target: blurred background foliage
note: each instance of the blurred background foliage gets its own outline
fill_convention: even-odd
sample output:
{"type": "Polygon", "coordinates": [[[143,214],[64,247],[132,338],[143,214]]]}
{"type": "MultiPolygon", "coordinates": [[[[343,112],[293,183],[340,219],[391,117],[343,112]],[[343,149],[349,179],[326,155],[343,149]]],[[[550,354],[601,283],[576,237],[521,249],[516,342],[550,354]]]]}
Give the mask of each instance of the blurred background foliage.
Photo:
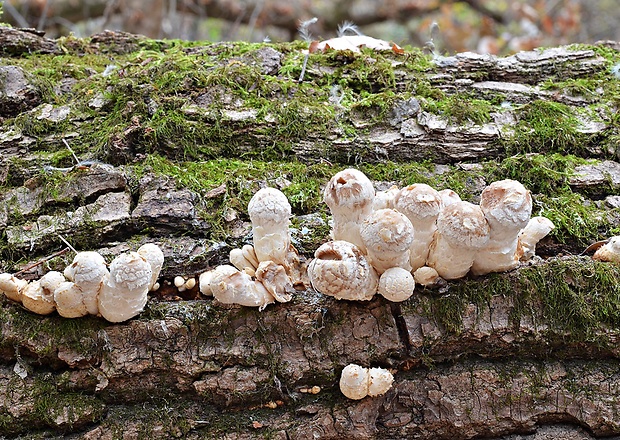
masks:
{"type": "Polygon", "coordinates": [[[5,0],[1,20],[14,26],[38,28],[51,38],[71,34],[81,37],[109,29],[141,34],[155,38],[176,38],[188,40],[203,40],[288,41],[299,38],[298,28],[301,21],[317,17],[318,21],[310,29],[316,39],[333,38],[339,23],[352,21],[366,34],[402,45],[423,46],[432,40],[436,51],[443,54],[467,51],[497,54],[507,54],[542,46],[553,46],[577,42],[592,43],[601,40],[620,40],[620,6],[617,0],[476,0],[460,1],[438,0],[186,0],[5,0]]]}

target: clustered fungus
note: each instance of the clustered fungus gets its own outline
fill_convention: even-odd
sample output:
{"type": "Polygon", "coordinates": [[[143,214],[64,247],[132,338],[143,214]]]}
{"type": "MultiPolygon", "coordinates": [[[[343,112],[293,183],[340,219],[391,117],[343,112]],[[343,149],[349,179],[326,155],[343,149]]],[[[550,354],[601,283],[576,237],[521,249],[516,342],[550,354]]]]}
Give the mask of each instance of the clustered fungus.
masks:
{"type": "Polygon", "coordinates": [[[343,369],[339,383],[341,392],[349,399],[358,400],[362,399],[367,396],[374,397],[385,394],[392,386],[394,378],[391,372],[382,368],[367,368],[354,364],[349,364],[343,369]]]}
{"type": "Polygon", "coordinates": [[[163,264],[164,256],[159,247],[153,244],[146,244],[135,252],[123,253],[116,257],[108,267],[104,259],[99,253],[91,251],[78,252],[70,265],[66,267],[63,273],[52,271],[48,272],[40,279],[29,282],[17,278],[10,274],[0,274],[0,290],[7,298],[20,303],[27,309],[38,314],[47,315],[56,310],[60,316],[67,318],[76,318],[88,315],[101,316],[111,322],[123,322],[139,314],[146,304],[149,290],[156,289],[158,276],[163,264]]]}

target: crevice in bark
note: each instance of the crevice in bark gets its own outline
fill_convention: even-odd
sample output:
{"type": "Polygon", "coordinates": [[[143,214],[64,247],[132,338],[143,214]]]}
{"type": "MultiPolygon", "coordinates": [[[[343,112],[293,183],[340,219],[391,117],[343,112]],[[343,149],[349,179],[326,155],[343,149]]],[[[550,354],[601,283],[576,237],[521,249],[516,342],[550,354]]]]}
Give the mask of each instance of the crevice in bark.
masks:
{"type": "Polygon", "coordinates": [[[411,343],[409,337],[409,333],[406,322],[402,314],[401,307],[399,303],[390,303],[390,310],[393,316],[397,329],[399,338],[402,345],[404,349],[403,358],[408,359],[411,352],[411,343]]]}

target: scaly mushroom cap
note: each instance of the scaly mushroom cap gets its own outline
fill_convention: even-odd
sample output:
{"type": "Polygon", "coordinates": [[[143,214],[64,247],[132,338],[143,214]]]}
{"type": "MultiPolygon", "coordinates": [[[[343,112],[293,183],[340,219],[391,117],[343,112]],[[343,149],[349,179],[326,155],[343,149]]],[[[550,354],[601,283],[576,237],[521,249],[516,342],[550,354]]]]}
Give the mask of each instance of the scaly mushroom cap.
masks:
{"type": "Polygon", "coordinates": [[[371,368],[368,370],[369,380],[368,395],[373,397],[385,394],[392,386],[394,378],[391,372],[385,369],[381,368],[371,368]]]}
{"type": "Polygon", "coordinates": [[[268,229],[276,225],[284,225],[287,229],[291,212],[291,207],[285,195],[277,189],[273,188],[262,188],[252,197],[248,205],[248,211],[253,227],[262,226],[268,229]]]}
{"type": "Polygon", "coordinates": [[[22,292],[22,303],[26,309],[41,315],[47,315],[53,312],[56,308],[54,300],[53,291],[51,294],[43,289],[39,280],[31,281],[22,292]]]}
{"type": "Polygon", "coordinates": [[[438,233],[442,235],[448,243],[454,246],[462,247],[473,250],[479,249],[485,246],[489,240],[489,226],[485,217],[479,206],[464,201],[460,201],[443,208],[437,219],[437,225],[438,233]]]}
{"type": "Polygon", "coordinates": [[[152,271],[150,263],[142,256],[136,252],[129,252],[118,255],[111,263],[109,271],[109,284],[113,286],[128,290],[142,290],[145,286],[148,287],[150,283],[152,275],[152,271]]]}
{"type": "Polygon", "coordinates": [[[5,296],[11,300],[18,302],[21,302],[21,293],[26,286],[28,285],[28,281],[14,277],[12,274],[6,273],[2,273],[0,276],[0,292],[4,293],[5,296]]]}
{"type": "Polygon", "coordinates": [[[229,275],[220,275],[212,278],[209,285],[215,299],[225,304],[237,304],[250,307],[259,307],[259,311],[264,309],[267,305],[275,302],[275,298],[269,292],[261,283],[252,279],[247,273],[236,270],[229,275]]]}
{"type": "Polygon", "coordinates": [[[443,206],[447,206],[461,200],[460,196],[454,191],[451,189],[444,189],[439,191],[440,197],[441,197],[443,206]]]}
{"type": "Polygon", "coordinates": [[[378,287],[378,293],[387,299],[394,302],[400,302],[406,300],[413,294],[415,286],[413,275],[408,271],[399,267],[394,267],[386,270],[380,277],[378,287]]]}
{"type": "Polygon", "coordinates": [[[67,318],[76,318],[85,316],[89,313],[83,300],[83,293],[79,287],[69,280],[59,285],[54,292],[54,301],[56,305],[56,309],[60,316],[67,318]]]}
{"type": "Polygon", "coordinates": [[[278,302],[289,302],[292,298],[292,294],[294,291],[293,285],[283,266],[277,264],[272,261],[266,261],[260,263],[255,273],[257,279],[278,302]]]}
{"type": "Polygon", "coordinates": [[[140,247],[136,252],[143,257],[150,264],[152,272],[151,279],[149,286],[149,290],[153,290],[158,278],[164,262],[164,255],[162,251],[159,246],[153,243],[146,243],[140,247]]]}
{"type": "Polygon", "coordinates": [[[425,286],[430,286],[435,284],[441,279],[436,269],[428,266],[422,266],[416,270],[413,274],[414,279],[416,283],[425,286]]]}
{"type": "Polygon", "coordinates": [[[41,277],[40,282],[41,287],[45,290],[47,295],[51,295],[53,299],[54,292],[61,283],[67,281],[63,274],[57,271],[50,271],[41,277]]]}
{"type": "Polygon", "coordinates": [[[372,265],[377,271],[380,274],[389,268],[397,266],[409,270],[411,269],[409,258],[409,250],[414,238],[414,229],[408,218],[403,214],[393,209],[383,209],[374,212],[364,221],[360,232],[362,241],[367,250],[369,259],[372,265]]]}
{"type": "Polygon", "coordinates": [[[609,241],[598,249],[594,254],[592,258],[595,260],[606,262],[620,263],[620,236],[614,236],[609,239],[609,241]]]}
{"type": "Polygon", "coordinates": [[[377,273],[357,247],[351,243],[344,241],[332,241],[324,244],[315,251],[315,257],[308,266],[308,274],[312,287],[320,293],[340,299],[365,301],[371,299],[377,291],[378,279],[377,273]]]}
{"type": "Polygon", "coordinates": [[[519,182],[514,180],[507,179],[505,180],[493,182],[482,191],[480,201],[480,207],[489,223],[492,241],[498,235],[503,237],[503,230],[515,237],[520,230],[526,226],[530,218],[532,209],[532,200],[530,192],[519,182]]]}
{"type": "Polygon", "coordinates": [[[555,226],[552,221],[544,217],[538,216],[532,218],[524,229],[520,232],[518,237],[521,253],[520,259],[523,261],[527,261],[533,257],[535,253],[535,249],[538,242],[550,233],[555,226]]]}
{"type": "Polygon", "coordinates": [[[333,216],[340,212],[344,215],[353,217],[359,212],[369,213],[375,196],[375,191],[372,183],[365,174],[355,169],[346,169],[335,174],[327,184],[324,190],[324,201],[328,206],[333,216]]]}
{"type": "Polygon", "coordinates": [[[339,382],[340,390],[347,398],[357,400],[362,399],[368,395],[369,381],[369,374],[368,369],[355,364],[350,364],[345,366],[341,374],[341,377],[339,382]]]}
{"type": "Polygon", "coordinates": [[[86,306],[89,313],[94,315],[98,314],[98,307],[97,298],[103,279],[108,275],[108,271],[105,260],[98,252],[91,251],[77,253],[72,263],[64,269],[64,274],[67,279],[74,282],[79,287],[82,292],[84,297],[83,301],[86,306]]]}
{"type": "Polygon", "coordinates": [[[406,215],[416,228],[416,223],[420,223],[428,221],[434,222],[438,215],[443,205],[441,196],[439,192],[428,185],[419,183],[402,188],[395,198],[395,209],[406,215]]]}

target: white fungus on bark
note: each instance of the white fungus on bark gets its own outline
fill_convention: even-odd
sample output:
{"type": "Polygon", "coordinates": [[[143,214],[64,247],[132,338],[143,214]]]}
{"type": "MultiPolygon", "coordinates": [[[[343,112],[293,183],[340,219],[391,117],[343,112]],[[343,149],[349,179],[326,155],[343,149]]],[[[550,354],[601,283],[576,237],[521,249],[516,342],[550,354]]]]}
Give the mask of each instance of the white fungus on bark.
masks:
{"type": "Polygon", "coordinates": [[[520,248],[520,261],[528,261],[535,255],[536,245],[553,230],[555,226],[551,220],[541,216],[537,216],[532,218],[531,218],[525,228],[520,232],[518,237],[520,248]]]}
{"type": "Polygon", "coordinates": [[[83,298],[83,302],[89,314],[98,315],[98,297],[102,284],[104,278],[108,276],[108,270],[105,260],[99,253],[92,251],[85,251],[76,254],[72,263],[64,269],[64,275],[68,280],[74,282],[77,287],[82,291],[83,298]]]}
{"type": "Polygon", "coordinates": [[[224,304],[237,304],[252,307],[258,307],[261,312],[266,306],[275,302],[274,296],[259,282],[255,280],[248,274],[228,265],[222,265],[213,270],[209,276],[201,279],[201,292],[203,291],[202,282],[205,281],[208,285],[204,291],[210,291],[215,299],[224,304]]]}
{"type": "Polygon", "coordinates": [[[267,261],[272,261],[278,264],[286,266],[290,243],[289,227],[291,214],[291,207],[285,195],[280,191],[274,188],[262,188],[252,197],[248,205],[248,213],[252,224],[253,246],[258,262],[267,261]]]}
{"type": "Polygon", "coordinates": [[[427,266],[423,266],[414,271],[413,276],[416,283],[425,286],[431,286],[437,284],[441,278],[438,273],[434,268],[427,266]]]}
{"type": "Polygon", "coordinates": [[[381,368],[367,368],[354,364],[349,364],[343,369],[339,383],[340,390],[348,399],[359,400],[367,396],[375,397],[384,394],[391,388],[394,379],[392,373],[385,369],[381,368]]]}
{"type": "Polygon", "coordinates": [[[409,298],[413,294],[415,286],[414,278],[411,272],[400,267],[393,267],[388,269],[380,276],[378,286],[378,293],[390,301],[397,302],[402,302],[409,298]]]}
{"type": "Polygon", "coordinates": [[[83,293],[81,289],[71,281],[65,281],[58,286],[54,292],[54,301],[56,305],[56,309],[60,316],[67,318],[78,318],[88,315],[88,310],[83,300],[83,293]]]}
{"type": "Polygon", "coordinates": [[[275,299],[279,302],[287,302],[291,300],[294,289],[290,279],[287,274],[283,266],[277,264],[272,261],[265,261],[260,263],[255,273],[256,278],[275,299]]]}
{"type": "Polygon", "coordinates": [[[377,291],[378,277],[376,272],[359,248],[350,242],[340,240],[325,243],[315,251],[315,257],[308,266],[308,275],[313,288],[320,293],[340,299],[366,301],[371,299],[377,291]]]}
{"type": "Polygon", "coordinates": [[[160,247],[153,243],[148,243],[141,246],[136,252],[143,257],[150,264],[152,273],[151,279],[149,285],[149,291],[156,290],[155,287],[165,259],[164,255],[160,247]]]}
{"type": "Polygon", "coordinates": [[[22,290],[22,303],[26,309],[38,314],[45,315],[51,314],[56,308],[54,300],[53,293],[50,296],[49,291],[45,291],[41,285],[40,280],[33,280],[22,290]]]}
{"type": "Polygon", "coordinates": [[[0,276],[0,291],[9,299],[21,303],[21,293],[28,283],[28,281],[18,278],[8,273],[2,273],[0,276]]]}
{"type": "Polygon", "coordinates": [[[592,258],[598,261],[607,262],[620,263],[620,236],[614,236],[609,239],[607,243],[600,247],[594,254],[592,258]]]}

